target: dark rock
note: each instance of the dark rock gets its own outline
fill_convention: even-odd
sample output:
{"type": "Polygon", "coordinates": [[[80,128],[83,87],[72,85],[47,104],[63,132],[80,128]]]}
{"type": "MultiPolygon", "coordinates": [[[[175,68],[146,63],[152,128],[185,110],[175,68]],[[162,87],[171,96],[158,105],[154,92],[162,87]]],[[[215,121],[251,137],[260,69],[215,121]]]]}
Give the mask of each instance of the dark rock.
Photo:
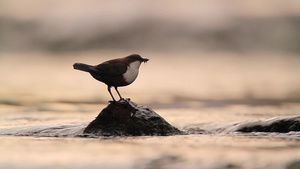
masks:
{"type": "MultiPolygon", "coordinates": [[[[171,166],[175,166],[179,168],[178,164],[185,161],[181,156],[175,155],[163,155],[163,156],[156,158],[152,160],[150,160],[148,164],[147,163],[145,169],[158,169],[171,168],[175,168],[171,166]]],[[[138,166],[138,168],[142,168],[144,167],[138,166]]]]}
{"type": "Polygon", "coordinates": [[[286,169],[299,169],[300,167],[300,160],[296,160],[298,161],[293,161],[288,164],[287,163],[286,169]]]}
{"type": "Polygon", "coordinates": [[[149,108],[145,106],[139,105],[133,102],[128,99],[124,100],[121,100],[117,102],[111,102],[107,107],[102,110],[95,120],[90,123],[84,130],[84,134],[90,134],[100,136],[138,136],[153,135],[162,136],[182,134],[182,132],[176,128],[171,125],[165,120],[155,112],[149,108]]]}
{"type": "Polygon", "coordinates": [[[278,119],[273,119],[264,122],[260,121],[262,123],[254,122],[252,123],[254,124],[247,124],[246,126],[242,126],[236,131],[243,132],[273,132],[286,133],[292,131],[300,131],[300,116],[295,116],[297,117],[289,117],[278,119]]]}

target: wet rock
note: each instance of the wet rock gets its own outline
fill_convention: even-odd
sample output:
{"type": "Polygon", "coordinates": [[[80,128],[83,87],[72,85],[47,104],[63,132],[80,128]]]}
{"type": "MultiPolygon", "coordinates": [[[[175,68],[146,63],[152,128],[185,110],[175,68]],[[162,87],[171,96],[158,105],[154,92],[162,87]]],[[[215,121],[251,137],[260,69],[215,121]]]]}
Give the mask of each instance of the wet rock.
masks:
{"type": "Polygon", "coordinates": [[[289,169],[299,169],[300,167],[300,160],[296,161],[294,161],[288,164],[287,164],[286,168],[289,169]]]}
{"type": "Polygon", "coordinates": [[[165,120],[155,112],[149,108],[145,106],[139,105],[133,102],[128,99],[124,100],[121,100],[117,102],[111,102],[107,107],[102,110],[95,120],[90,123],[84,130],[84,134],[90,134],[100,136],[138,136],[153,135],[162,136],[182,134],[182,132],[176,128],[171,125],[165,120]]]}
{"type": "Polygon", "coordinates": [[[286,133],[292,131],[300,131],[300,116],[296,116],[294,117],[284,117],[274,118],[269,120],[263,121],[255,121],[251,123],[243,124],[245,125],[240,125],[236,131],[243,132],[273,132],[286,133]]]}
{"type": "Polygon", "coordinates": [[[232,164],[227,164],[227,165],[219,167],[219,169],[241,169],[242,167],[238,165],[232,164]]]}
{"type": "MultiPolygon", "coordinates": [[[[181,166],[182,162],[186,162],[185,161],[181,156],[175,155],[164,155],[160,157],[152,160],[148,163],[147,163],[145,168],[150,169],[155,169],[172,168],[184,168],[184,166],[181,166]]],[[[139,166],[139,168],[144,168],[140,166],[139,166]]]]}

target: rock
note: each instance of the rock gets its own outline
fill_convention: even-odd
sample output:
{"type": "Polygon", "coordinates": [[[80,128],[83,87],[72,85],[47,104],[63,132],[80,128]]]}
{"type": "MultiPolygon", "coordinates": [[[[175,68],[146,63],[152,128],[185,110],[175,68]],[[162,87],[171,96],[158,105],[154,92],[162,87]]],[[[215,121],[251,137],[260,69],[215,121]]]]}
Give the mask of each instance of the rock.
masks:
{"type": "Polygon", "coordinates": [[[136,104],[128,99],[124,99],[117,102],[110,102],[110,104],[100,112],[100,114],[84,129],[84,134],[90,134],[98,136],[140,136],[152,135],[160,136],[176,135],[184,133],[179,130],[171,125],[165,120],[155,112],[149,108],[145,106],[136,104]]]}
{"type": "Polygon", "coordinates": [[[300,160],[296,160],[298,161],[293,161],[288,164],[287,163],[286,169],[299,169],[300,167],[300,160]]]}
{"type": "Polygon", "coordinates": [[[251,123],[243,124],[241,124],[239,125],[237,130],[235,131],[244,132],[274,132],[285,133],[293,131],[300,131],[300,116],[296,116],[292,117],[281,117],[273,118],[268,120],[262,121],[255,121],[251,123]]]}

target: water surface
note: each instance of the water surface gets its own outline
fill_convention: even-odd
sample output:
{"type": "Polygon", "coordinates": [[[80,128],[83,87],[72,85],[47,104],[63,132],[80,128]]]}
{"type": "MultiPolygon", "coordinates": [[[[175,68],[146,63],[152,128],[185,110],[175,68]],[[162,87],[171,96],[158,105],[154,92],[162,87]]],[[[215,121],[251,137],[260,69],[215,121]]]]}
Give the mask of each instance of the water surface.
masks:
{"type": "MultiPolygon", "coordinates": [[[[193,131],[195,134],[185,135],[152,137],[154,136],[132,137],[103,137],[89,138],[77,137],[88,123],[98,114],[97,107],[104,109],[105,105],[98,105],[90,112],[69,112],[79,105],[69,104],[64,112],[54,112],[50,111],[21,113],[12,112],[8,113],[1,113],[0,146],[1,153],[0,168],[284,168],[295,161],[300,160],[300,132],[278,133],[240,133],[228,131],[237,123],[241,122],[248,123],[259,119],[263,120],[276,116],[296,116],[300,107],[299,103],[279,106],[262,106],[232,105],[216,108],[179,108],[173,109],[159,108],[153,109],[169,122],[180,129],[193,131]]],[[[19,106],[6,106],[6,110],[17,110],[19,106]]]]}

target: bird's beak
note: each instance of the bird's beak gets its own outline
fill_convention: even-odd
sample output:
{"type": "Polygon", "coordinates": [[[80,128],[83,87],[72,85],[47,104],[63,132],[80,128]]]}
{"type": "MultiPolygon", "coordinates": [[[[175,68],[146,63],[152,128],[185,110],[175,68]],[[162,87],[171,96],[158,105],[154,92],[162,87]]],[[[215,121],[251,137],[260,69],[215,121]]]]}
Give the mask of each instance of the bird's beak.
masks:
{"type": "Polygon", "coordinates": [[[143,57],[142,62],[146,63],[146,62],[150,60],[146,58],[144,58],[143,57]]]}

